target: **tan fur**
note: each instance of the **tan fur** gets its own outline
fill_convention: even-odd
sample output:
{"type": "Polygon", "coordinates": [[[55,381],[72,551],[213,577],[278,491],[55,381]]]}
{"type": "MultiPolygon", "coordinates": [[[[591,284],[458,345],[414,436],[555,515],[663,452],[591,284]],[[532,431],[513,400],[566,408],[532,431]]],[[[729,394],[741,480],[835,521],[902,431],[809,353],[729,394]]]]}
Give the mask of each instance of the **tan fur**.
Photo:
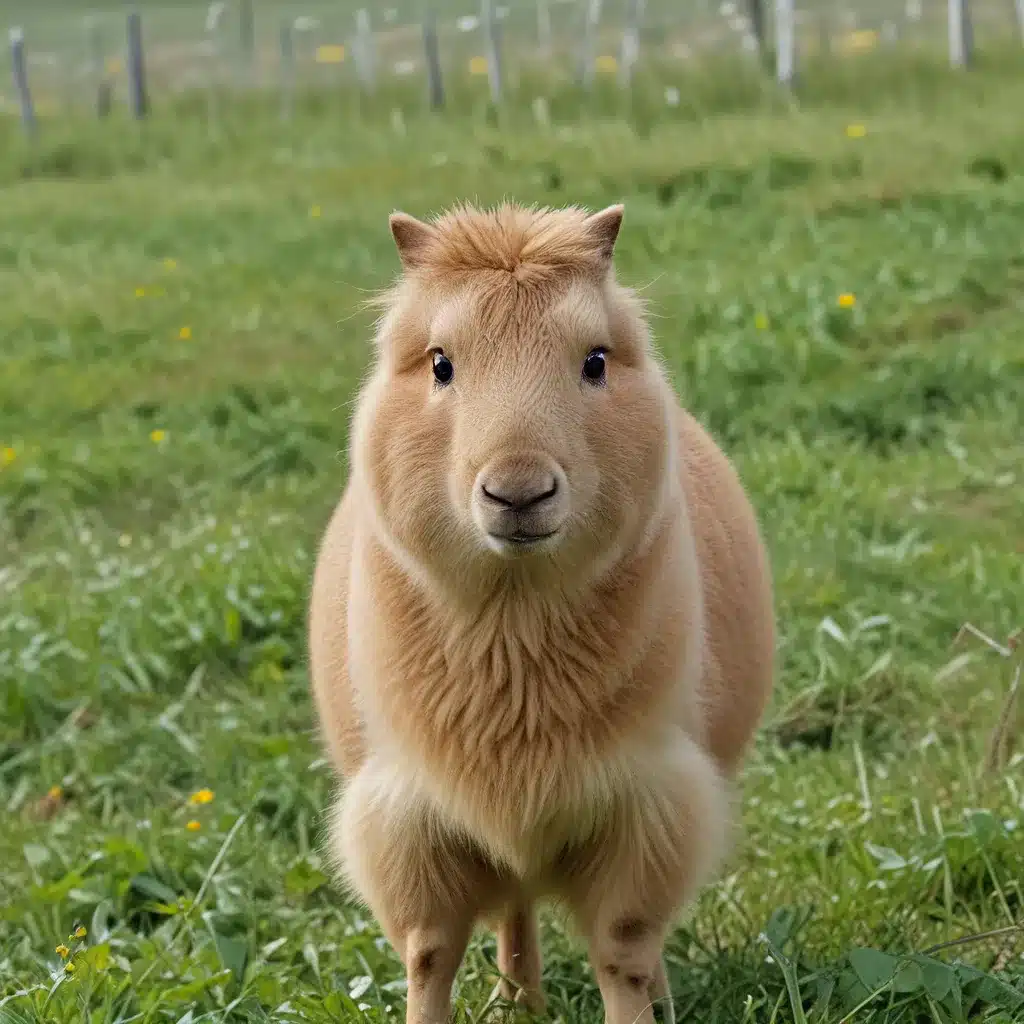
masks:
{"type": "Polygon", "coordinates": [[[731,784],[773,685],[774,623],[769,568],[751,507],[728,460],[696,421],[679,407],[656,358],[639,301],[615,281],[610,263],[622,207],[589,216],[581,210],[536,210],[509,205],[490,211],[458,208],[429,225],[399,213],[390,221],[405,273],[383,300],[374,371],[360,393],[351,431],[351,479],[326,531],[314,577],[310,614],[312,683],[325,742],[344,784],[332,817],[333,853],[352,890],[367,903],[408,967],[408,1024],[442,1024],[449,1014],[451,986],[475,922],[495,924],[506,994],[542,1006],[534,902],[557,898],[569,908],[587,939],[610,1024],[651,1022],[651,999],[668,997],[660,950],[678,914],[720,862],[727,843],[731,784]],[[597,348],[607,349],[604,386],[583,380],[583,361],[597,348]],[[441,388],[431,370],[435,349],[451,358],[455,377],[441,388]]]}

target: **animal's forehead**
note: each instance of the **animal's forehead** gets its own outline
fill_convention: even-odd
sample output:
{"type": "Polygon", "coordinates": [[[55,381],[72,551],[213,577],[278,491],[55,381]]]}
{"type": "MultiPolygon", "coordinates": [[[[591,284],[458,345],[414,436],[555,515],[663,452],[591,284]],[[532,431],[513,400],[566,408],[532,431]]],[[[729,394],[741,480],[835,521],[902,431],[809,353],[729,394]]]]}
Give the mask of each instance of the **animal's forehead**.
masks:
{"type": "Polygon", "coordinates": [[[608,317],[600,288],[585,282],[575,282],[548,294],[523,292],[503,294],[471,287],[460,288],[438,298],[429,315],[429,333],[432,344],[442,344],[444,340],[473,335],[490,328],[504,331],[536,331],[542,324],[546,333],[555,336],[596,336],[608,331],[608,317]]]}

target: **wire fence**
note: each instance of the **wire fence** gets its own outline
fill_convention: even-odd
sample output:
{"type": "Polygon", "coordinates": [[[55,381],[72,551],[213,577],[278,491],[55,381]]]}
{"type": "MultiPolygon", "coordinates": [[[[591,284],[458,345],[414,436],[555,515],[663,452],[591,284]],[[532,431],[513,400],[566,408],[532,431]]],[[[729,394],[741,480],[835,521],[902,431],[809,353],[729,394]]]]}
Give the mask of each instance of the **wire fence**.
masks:
{"type": "Polygon", "coordinates": [[[344,3],[242,0],[219,0],[209,5],[148,3],[131,12],[76,13],[69,8],[26,9],[9,31],[11,76],[0,96],[0,116],[17,116],[32,134],[45,117],[75,112],[105,117],[117,106],[142,119],[152,110],[152,98],[183,91],[279,90],[283,116],[289,116],[294,95],[302,89],[339,88],[371,94],[393,82],[419,82],[431,108],[446,106],[446,83],[454,77],[479,79],[479,88],[495,105],[528,73],[588,90],[603,77],[626,89],[647,62],[691,67],[708,57],[734,55],[756,62],[767,79],[798,88],[802,59],[814,57],[849,59],[878,50],[924,50],[948,56],[950,65],[968,70],[978,47],[1024,41],[1024,0],[862,0],[844,3],[822,0],[696,0],[683,5],[666,0],[524,0],[503,4],[488,0],[464,10],[452,0],[438,0],[436,7],[413,11],[395,7],[349,9],[344,3]]]}

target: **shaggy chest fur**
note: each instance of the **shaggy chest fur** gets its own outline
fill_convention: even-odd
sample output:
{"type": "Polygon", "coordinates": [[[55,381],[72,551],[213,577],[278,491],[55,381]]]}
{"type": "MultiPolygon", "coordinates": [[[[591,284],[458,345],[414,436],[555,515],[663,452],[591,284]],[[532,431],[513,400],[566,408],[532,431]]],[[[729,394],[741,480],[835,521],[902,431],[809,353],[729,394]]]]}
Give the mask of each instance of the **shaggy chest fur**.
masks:
{"type": "Polygon", "coordinates": [[[379,551],[369,568],[363,600],[351,609],[350,634],[354,639],[353,680],[363,707],[371,748],[384,743],[471,830],[506,835],[509,849],[557,845],[567,840],[560,822],[572,820],[574,830],[594,825],[613,799],[623,753],[669,696],[683,669],[681,638],[670,634],[651,641],[649,612],[625,578],[574,603],[500,588],[469,615],[426,597],[379,551]]]}

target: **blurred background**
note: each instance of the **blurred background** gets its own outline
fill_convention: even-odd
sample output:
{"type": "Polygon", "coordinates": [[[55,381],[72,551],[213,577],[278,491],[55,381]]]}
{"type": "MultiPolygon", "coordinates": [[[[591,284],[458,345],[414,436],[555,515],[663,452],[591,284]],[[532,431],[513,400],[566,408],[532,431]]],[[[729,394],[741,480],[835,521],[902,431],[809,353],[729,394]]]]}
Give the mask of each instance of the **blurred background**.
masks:
{"type": "MultiPolygon", "coordinates": [[[[366,913],[333,884],[323,826],[335,786],[314,728],[306,668],[307,587],[320,534],[346,480],[348,417],[374,355],[368,299],[399,272],[386,218],[396,207],[423,218],[461,201],[626,206],[615,271],[648,302],[654,339],[678,393],[733,458],[757,508],[772,557],[779,619],[778,686],[742,779],[736,850],[668,943],[668,967],[679,1019],[731,1023],[1024,1021],[1020,832],[1024,825],[1020,628],[1024,620],[1024,40],[1018,0],[533,1],[354,4],[345,0],[109,3],[0,0],[5,55],[0,83],[0,1024],[391,1021],[405,1015],[403,967],[366,913]]],[[[550,1020],[583,1024],[602,1019],[593,973],[561,914],[543,919],[550,1020]]],[[[456,989],[458,1020],[482,1020],[494,1002],[494,938],[475,939],[456,989]]]]}
{"type": "MultiPolygon", "coordinates": [[[[608,80],[624,86],[637,74],[647,85],[655,68],[668,93],[667,105],[692,103],[671,93],[673,75],[700,65],[748,56],[745,80],[760,55],[769,73],[788,81],[798,61],[816,66],[881,50],[919,61],[947,56],[954,64],[969,63],[975,46],[1003,48],[1021,43],[1023,9],[1018,0],[787,0],[688,0],[519,0],[509,3],[409,2],[360,7],[355,0],[222,0],[212,2],[143,0],[133,6],[141,18],[147,89],[166,99],[194,90],[279,90],[286,95],[311,89],[383,93],[404,111],[417,108],[402,94],[419,92],[441,106],[446,86],[468,103],[479,90],[477,76],[498,93],[561,92],[571,85],[600,90],[608,80]]],[[[36,111],[41,117],[105,107],[107,91],[115,104],[128,104],[132,68],[126,49],[126,5],[97,6],[72,0],[37,3],[3,0],[0,13],[10,27],[25,33],[27,69],[36,111]]],[[[5,111],[18,110],[18,100],[10,78],[0,96],[5,111]]]]}

